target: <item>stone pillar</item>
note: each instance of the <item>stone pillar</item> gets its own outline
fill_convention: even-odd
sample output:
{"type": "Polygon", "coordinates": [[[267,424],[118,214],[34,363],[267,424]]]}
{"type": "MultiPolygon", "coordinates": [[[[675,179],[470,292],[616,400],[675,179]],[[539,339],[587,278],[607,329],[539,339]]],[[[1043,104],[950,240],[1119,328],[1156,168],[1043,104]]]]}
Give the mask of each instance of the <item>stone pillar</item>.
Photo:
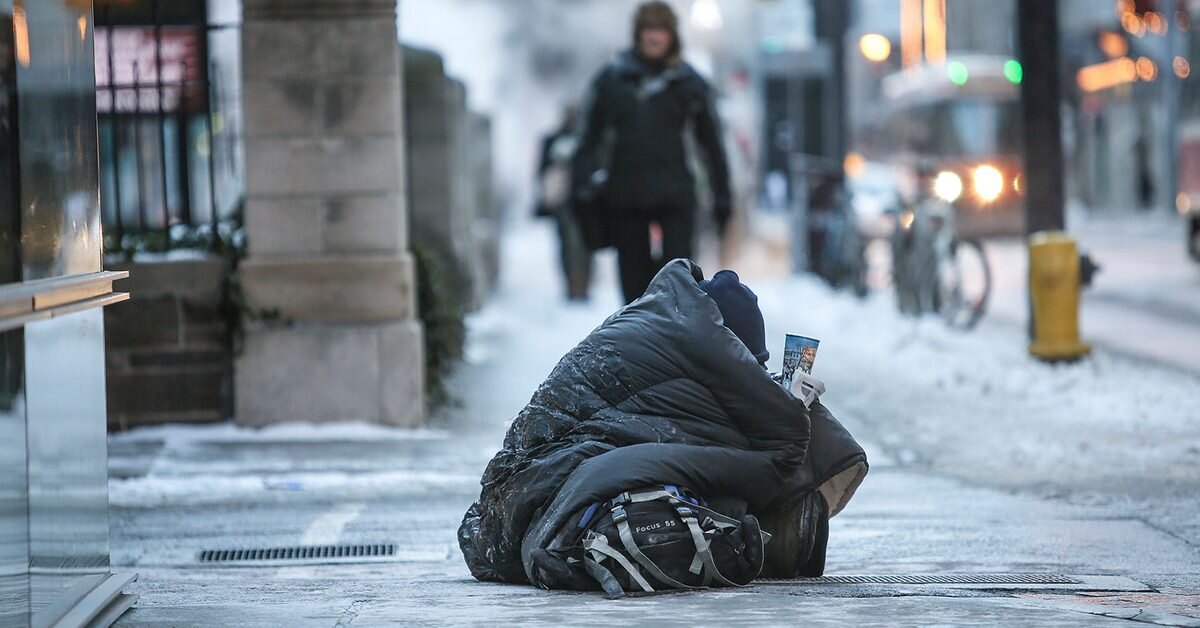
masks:
{"type": "Polygon", "coordinates": [[[414,239],[431,252],[442,265],[461,304],[469,311],[479,305],[475,286],[473,217],[470,213],[470,186],[463,156],[466,150],[465,122],[466,93],[462,84],[446,77],[441,57],[430,51],[407,47],[404,51],[405,74],[405,110],[410,183],[409,210],[414,239]]]}
{"type": "Polygon", "coordinates": [[[258,320],[247,321],[242,350],[235,363],[236,420],[249,426],[288,421],[362,420],[408,426],[421,424],[424,415],[422,332],[416,317],[414,265],[408,250],[405,198],[401,58],[396,29],[396,0],[244,0],[242,32],[247,192],[245,209],[248,255],[239,268],[245,299],[258,320]]]}
{"type": "Polygon", "coordinates": [[[475,209],[475,234],[477,257],[477,292],[480,302],[486,301],[498,284],[499,272],[499,246],[501,223],[501,215],[495,201],[493,173],[491,121],[486,115],[470,113],[470,149],[468,153],[473,179],[473,201],[475,209]]]}

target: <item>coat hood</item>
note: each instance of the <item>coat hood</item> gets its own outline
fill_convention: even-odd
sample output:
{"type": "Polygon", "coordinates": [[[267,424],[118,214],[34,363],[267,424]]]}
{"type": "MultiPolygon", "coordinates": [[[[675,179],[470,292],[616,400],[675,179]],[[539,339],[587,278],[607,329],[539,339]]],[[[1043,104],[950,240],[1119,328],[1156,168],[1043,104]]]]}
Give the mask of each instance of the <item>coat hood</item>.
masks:
{"type": "Polygon", "coordinates": [[[643,29],[650,28],[662,28],[669,31],[672,37],[672,45],[664,59],[659,62],[666,68],[677,66],[680,62],[682,54],[682,44],[679,32],[678,19],[672,8],[666,2],[655,1],[643,3],[638,8],[634,16],[632,46],[634,51],[638,51],[640,34],[643,29]]]}

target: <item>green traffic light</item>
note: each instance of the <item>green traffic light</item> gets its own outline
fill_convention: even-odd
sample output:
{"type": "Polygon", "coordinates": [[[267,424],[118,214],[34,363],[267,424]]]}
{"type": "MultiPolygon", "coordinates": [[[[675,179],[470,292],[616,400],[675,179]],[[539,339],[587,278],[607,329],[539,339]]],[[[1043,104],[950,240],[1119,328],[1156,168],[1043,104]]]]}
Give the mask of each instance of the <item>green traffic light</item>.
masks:
{"type": "Polygon", "coordinates": [[[946,69],[949,80],[956,85],[961,86],[966,84],[969,77],[967,67],[961,62],[955,61],[947,64],[946,69]]]}
{"type": "Polygon", "coordinates": [[[1006,61],[1003,68],[1004,76],[1011,82],[1015,84],[1020,84],[1023,77],[1023,69],[1021,63],[1016,60],[1011,59],[1006,61]]]}

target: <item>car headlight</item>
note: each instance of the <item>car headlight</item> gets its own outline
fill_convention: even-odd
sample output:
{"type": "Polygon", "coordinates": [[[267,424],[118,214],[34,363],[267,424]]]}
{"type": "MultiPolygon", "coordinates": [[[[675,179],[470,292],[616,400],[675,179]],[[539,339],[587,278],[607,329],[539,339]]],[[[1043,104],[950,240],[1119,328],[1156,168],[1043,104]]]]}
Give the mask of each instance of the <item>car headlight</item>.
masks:
{"type": "Polygon", "coordinates": [[[1004,178],[1000,171],[995,167],[988,165],[983,165],[974,170],[972,176],[973,189],[977,196],[985,202],[991,202],[996,200],[1001,194],[1004,188],[1004,178]]]}
{"type": "Polygon", "coordinates": [[[943,171],[938,173],[933,182],[933,193],[940,199],[948,203],[952,203],[961,196],[963,189],[963,183],[961,178],[953,172],[949,171],[943,171]]]}

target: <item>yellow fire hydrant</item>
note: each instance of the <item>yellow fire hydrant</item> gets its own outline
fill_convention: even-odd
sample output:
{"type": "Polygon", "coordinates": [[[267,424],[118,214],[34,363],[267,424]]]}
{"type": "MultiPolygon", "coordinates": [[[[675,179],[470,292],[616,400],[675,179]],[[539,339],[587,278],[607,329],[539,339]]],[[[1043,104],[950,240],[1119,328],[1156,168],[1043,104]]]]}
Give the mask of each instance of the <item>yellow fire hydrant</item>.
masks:
{"type": "Polygon", "coordinates": [[[1078,320],[1081,288],[1080,259],[1075,241],[1063,232],[1045,231],[1032,234],[1029,239],[1029,282],[1034,334],[1029,350],[1033,356],[1046,361],[1067,361],[1080,359],[1090,353],[1092,347],[1080,339],[1078,320]]]}

